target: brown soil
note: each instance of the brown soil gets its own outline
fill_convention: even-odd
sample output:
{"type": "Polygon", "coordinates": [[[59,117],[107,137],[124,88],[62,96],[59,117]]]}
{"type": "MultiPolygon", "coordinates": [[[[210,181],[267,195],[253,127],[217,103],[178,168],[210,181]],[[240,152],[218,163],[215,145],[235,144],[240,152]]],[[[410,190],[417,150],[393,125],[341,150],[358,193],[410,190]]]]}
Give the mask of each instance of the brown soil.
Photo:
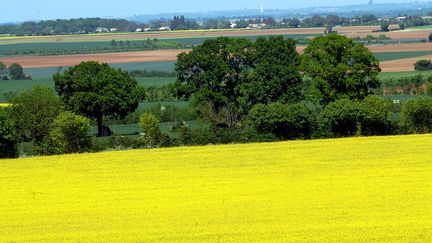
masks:
{"type": "Polygon", "coordinates": [[[1,58],[0,61],[7,64],[18,63],[26,68],[39,68],[48,67],[71,66],[78,64],[83,61],[95,61],[104,62],[112,64],[117,63],[151,62],[168,61],[175,61],[179,53],[190,51],[188,50],[160,50],[156,51],[132,52],[119,53],[99,54],[78,55],[58,56],[31,56],[15,57],[1,58]]]}
{"type": "Polygon", "coordinates": [[[383,72],[397,72],[414,71],[414,65],[417,61],[421,59],[432,60],[432,56],[428,55],[430,56],[424,56],[412,58],[401,59],[388,61],[384,61],[380,63],[380,66],[383,72]]]}

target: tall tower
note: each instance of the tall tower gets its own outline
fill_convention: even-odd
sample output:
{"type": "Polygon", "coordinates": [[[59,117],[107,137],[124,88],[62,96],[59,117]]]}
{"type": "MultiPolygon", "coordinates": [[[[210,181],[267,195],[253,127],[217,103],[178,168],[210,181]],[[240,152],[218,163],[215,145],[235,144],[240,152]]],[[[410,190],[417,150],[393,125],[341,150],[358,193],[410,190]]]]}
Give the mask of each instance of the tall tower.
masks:
{"type": "Polygon", "coordinates": [[[262,3],[260,7],[261,7],[261,16],[263,16],[264,12],[264,6],[262,3]]]}

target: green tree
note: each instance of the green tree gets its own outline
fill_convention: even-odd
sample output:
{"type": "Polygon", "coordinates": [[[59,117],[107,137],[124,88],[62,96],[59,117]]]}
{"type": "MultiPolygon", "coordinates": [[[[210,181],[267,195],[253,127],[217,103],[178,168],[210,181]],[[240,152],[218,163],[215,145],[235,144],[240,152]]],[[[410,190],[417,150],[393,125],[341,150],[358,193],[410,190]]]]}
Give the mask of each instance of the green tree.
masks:
{"type": "Polygon", "coordinates": [[[24,71],[22,66],[16,63],[14,63],[10,65],[8,69],[9,70],[10,78],[13,80],[18,80],[25,79],[25,76],[24,71]]]}
{"type": "Polygon", "coordinates": [[[0,158],[14,158],[18,156],[18,135],[16,131],[15,125],[8,115],[6,111],[2,109],[0,109],[0,158]]]}
{"type": "Polygon", "coordinates": [[[427,133],[432,132],[432,98],[428,97],[423,97],[417,99],[408,101],[403,108],[402,113],[402,118],[403,124],[407,126],[410,132],[421,133],[427,133]]]}
{"type": "Polygon", "coordinates": [[[157,117],[154,114],[145,112],[147,113],[143,113],[140,117],[140,125],[145,143],[150,147],[154,147],[157,143],[158,139],[160,138],[161,134],[159,126],[159,121],[157,117]]]}
{"type": "Polygon", "coordinates": [[[340,137],[351,136],[356,135],[359,127],[364,116],[362,108],[359,102],[345,99],[341,99],[331,103],[322,111],[320,121],[321,129],[324,136],[336,137],[340,137]]]}
{"type": "Polygon", "coordinates": [[[432,61],[430,60],[418,60],[414,65],[416,71],[428,71],[432,70],[432,61]]]}
{"type": "Polygon", "coordinates": [[[391,108],[391,102],[383,99],[377,96],[369,96],[362,101],[363,117],[361,124],[361,134],[369,136],[370,135],[383,135],[390,134],[392,125],[391,122],[392,113],[391,108]]]}
{"type": "Polygon", "coordinates": [[[34,86],[31,90],[25,91],[12,98],[9,102],[11,103],[10,112],[10,116],[14,123],[21,138],[26,141],[30,140],[36,145],[42,142],[48,135],[51,129],[52,123],[61,111],[62,109],[62,103],[58,96],[56,96],[51,88],[40,86],[34,86]]]}
{"type": "Polygon", "coordinates": [[[106,136],[110,134],[109,129],[104,126],[103,121],[103,117],[107,115],[117,116],[123,118],[131,112],[135,111],[143,97],[143,91],[138,85],[137,81],[129,76],[127,72],[111,68],[107,63],[89,62],[84,62],[67,70],[62,74],[55,74],[54,78],[56,90],[65,103],[67,109],[92,118],[96,119],[98,126],[98,136],[106,136]]]}
{"type": "Polygon", "coordinates": [[[283,139],[310,138],[317,128],[316,118],[312,110],[303,104],[286,105],[279,103],[272,103],[268,105],[260,104],[255,105],[251,110],[248,116],[247,123],[259,133],[273,133],[277,138],[283,139]]]}
{"type": "Polygon", "coordinates": [[[347,37],[333,33],[325,36],[316,37],[305,50],[302,59],[301,70],[303,70],[306,76],[312,78],[312,88],[317,91],[318,97],[316,97],[322,105],[326,105],[335,100],[344,98],[349,99],[363,99],[370,94],[374,92],[379,86],[378,75],[380,71],[379,62],[369,50],[361,44],[356,43],[347,37]]]}
{"type": "Polygon", "coordinates": [[[255,42],[244,39],[237,39],[221,37],[213,40],[206,40],[203,45],[194,48],[192,52],[180,54],[176,66],[178,77],[175,86],[177,97],[190,99],[192,104],[196,107],[203,103],[210,103],[216,113],[229,105],[234,105],[241,113],[246,114],[252,106],[259,103],[279,102],[295,102],[302,99],[301,90],[302,80],[298,70],[300,60],[295,48],[295,42],[291,40],[285,40],[281,37],[260,38],[255,42]]]}
{"type": "Polygon", "coordinates": [[[382,23],[381,21],[380,27],[382,32],[387,32],[389,31],[389,27],[390,25],[388,21],[383,21],[382,23]]]}
{"type": "Polygon", "coordinates": [[[83,152],[84,149],[88,148],[90,142],[87,134],[91,127],[89,119],[85,117],[81,116],[69,111],[67,111],[59,114],[57,118],[53,121],[53,125],[49,137],[46,142],[46,148],[47,154],[53,154],[76,153],[83,152]]]}

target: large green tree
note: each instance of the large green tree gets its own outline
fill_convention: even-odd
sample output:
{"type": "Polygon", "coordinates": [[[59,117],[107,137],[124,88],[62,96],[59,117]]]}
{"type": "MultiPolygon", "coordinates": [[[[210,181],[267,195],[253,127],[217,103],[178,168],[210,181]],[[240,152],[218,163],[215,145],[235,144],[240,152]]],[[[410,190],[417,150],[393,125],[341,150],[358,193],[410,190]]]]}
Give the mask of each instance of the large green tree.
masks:
{"type": "Polygon", "coordinates": [[[378,75],[380,72],[379,62],[369,50],[363,45],[355,42],[347,37],[333,33],[325,36],[316,37],[305,50],[302,59],[301,70],[303,70],[306,76],[312,79],[313,87],[317,92],[317,98],[321,104],[326,105],[338,99],[349,99],[360,100],[372,93],[379,87],[378,75]]]}
{"type": "Polygon", "coordinates": [[[216,113],[223,108],[233,104],[242,113],[246,113],[254,105],[260,103],[297,101],[301,99],[301,86],[302,80],[298,69],[299,57],[295,49],[295,42],[291,40],[286,40],[282,37],[260,38],[255,42],[245,39],[238,39],[223,37],[206,41],[200,46],[196,47],[189,53],[180,54],[176,66],[178,77],[176,84],[177,95],[192,100],[192,104],[197,106],[203,103],[211,103],[216,113]]]}
{"type": "Polygon", "coordinates": [[[55,87],[56,90],[65,103],[67,109],[84,115],[96,119],[98,126],[98,136],[103,136],[110,135],[103,123],[103,117],[109,115],[117,116],[123,118],[131,112],[135,111],[143,97],[143,92],[136,80],[130,77],[128,73],[119,69],[111,68],[108,64],[89,61],[70,68],[63,73],[54,75],[55,87]]]}
{"type": "Polygon", "coordinates": [[[26,79],[25,74],[22,66],[16,63],[14,63],[10,65],[8,69],[9,70],[10,78],[13,80],[17,80],[26,79]]]}
{"type": "Polygon", "coordinates": [[[14,123],[20,136],[24,140],[30,140],[36,145],[40,144],[45,139],[49,133],[52,125],[52,123],[61,111],[62,105],[60,98],[54,94],[53,90],[50,88],[42,86],[34,86],[31,90],[25,91],[16,96],[9,101],[11,103],[10,112],[10,116],[14,123]]]}

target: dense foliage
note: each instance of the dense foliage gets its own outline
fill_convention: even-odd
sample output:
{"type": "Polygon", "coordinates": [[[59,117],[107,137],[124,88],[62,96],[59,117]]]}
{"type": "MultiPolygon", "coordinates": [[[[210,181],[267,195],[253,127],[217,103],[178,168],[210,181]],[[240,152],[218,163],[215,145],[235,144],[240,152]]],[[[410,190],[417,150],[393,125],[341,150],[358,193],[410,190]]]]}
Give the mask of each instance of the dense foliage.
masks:
{"type": "Polygon", "coordinates": [[[295,42],[291,40],[285,40],[281,37],[260,38],[255,42],[244,39],[234,39],[221,37],[213,40],[206,40],[203,45],[196,47],[189,53],[180,54],[176,66],[178,77],[176,84],[177,97],[190,99],[194,106],[204,103],[210,102],[216,112],[229,105],[233,105],[244,114],[254,105],[260,103],[266,104],[270,102],[294,102],[302,99],[301,88],[302,79],[297,67],[300,60],[295,48],[295,42]]]}
{"type": "Polygon", "coordinates": [[[18,157],[18,143],[19,141],[18,136],[15,125],[5,110],[1,109],[0,110],[0,158],[13,158],[18,157]]]}
{"type": "Polygon", "coordinates": [[[62,103],[59,97],[55,95],[51,88],[40,86],[35,86],[32,90],[24,91],[9,101],[11,103],[10,112],[10,116],[16,127],[17,132],[20,136],[22,141],[32,141],[34,146],[36,146],[43,142],[49,134],[54,120],[62,110],[62,103]]]}
{"type": "Polygon", "coordinates": [[[373,93],[379,86],[378,75],[380,71],[379,62],[369,50],[365,47],[344,36],[333,34],[327,34],[329,35],[316,37],[305,50],[302,59],[301,69],[303,70],[306,76],[312,78],[314,88],[320,99],[320,104],[326,105],[339,99],[349,99],[360,100],[373,93]]]}
{"type": "Polygon", "coordinates": [[[143,93],[142,89],[138,87],[137,81],[129,76],[127,72],[111,68],[108,64],[104,63],[91,62],[84,62],[67,70],[62,74],[59,73],[54,75],[55,87],[57,92],[65,103],[67,109],[96,119],[98,124],[98,136],[105,136],[110,134],[109,129],[103,125],[103,117],[107,115],[114,115],[121,118],[134,111],[138,106],[139,101],[143,99],[143,93]]]}

